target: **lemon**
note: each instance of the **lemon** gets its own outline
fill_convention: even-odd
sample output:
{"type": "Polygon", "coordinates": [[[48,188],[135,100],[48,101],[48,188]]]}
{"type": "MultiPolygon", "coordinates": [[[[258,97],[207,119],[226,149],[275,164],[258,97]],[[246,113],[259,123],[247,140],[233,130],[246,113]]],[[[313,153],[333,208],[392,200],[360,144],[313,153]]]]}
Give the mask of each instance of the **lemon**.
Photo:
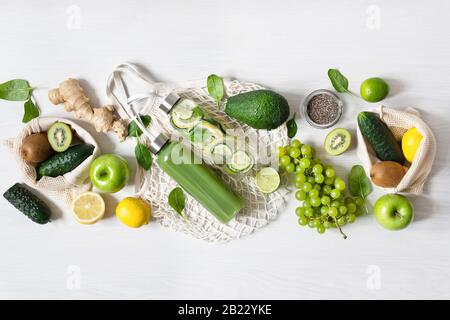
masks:
{"type": "Polygon", "coordinates": [[[84,224],[92,224],[96,222],[101,219],[104,215],[105,211],[105,203],[103,199],[99,194],[92,192],[87,192],[79,194],[72,203],[72,212],[75,218],[79,223],[84,224]]]}
{"type": "Polygon", "coordinates": [[[150,218],[151,214],[151,209],[149,205],[143,200],[139,198],[131,197],[127,197],[120,201],[116,208],[116,215],[119,220],[126,225],[130,227],[137,228],[141,227],[143,225],[147,224],[150,218]]]}
{"type": "Polygon", "coordinates": [[[377,102],[382,100],[388,95],[389,91],[389,87],[385,80],[376,77],[367,79],[361,84],[360,89],[360,94],[363,99],[369,102],[377,102]]]}
{"type": "Polygon", "coordinates": [[[422,136],[415,127],[413,127],[406,131],[402,138],[402,150],[406,160],[412,163],[417,150],[423,137],[422,136]]]}
{"type": "Polygon", "coordinates": [[[262,169],[256,174],[256,185],[261,192],[266,193],[271,193],[278,189],[278,188],[280,184],[280,177],[277,171],[271,167],[267,167],[262,169]]]}

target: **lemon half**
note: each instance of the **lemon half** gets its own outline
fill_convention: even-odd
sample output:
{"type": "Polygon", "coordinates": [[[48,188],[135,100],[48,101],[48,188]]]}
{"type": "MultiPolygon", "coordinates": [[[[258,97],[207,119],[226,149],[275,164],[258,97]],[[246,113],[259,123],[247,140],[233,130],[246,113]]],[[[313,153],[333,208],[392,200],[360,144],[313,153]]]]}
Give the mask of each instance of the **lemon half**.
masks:
{"type": "Polygon", "coordinates": [[[79,194],[72,203],[72,212],[75,218],[79,223],[84,224],[92,224],[96,222],[101,219],[104,215],[105,211],[105,203],[103,199],[99,194],[92,192],[87,192],[79,194]]]}

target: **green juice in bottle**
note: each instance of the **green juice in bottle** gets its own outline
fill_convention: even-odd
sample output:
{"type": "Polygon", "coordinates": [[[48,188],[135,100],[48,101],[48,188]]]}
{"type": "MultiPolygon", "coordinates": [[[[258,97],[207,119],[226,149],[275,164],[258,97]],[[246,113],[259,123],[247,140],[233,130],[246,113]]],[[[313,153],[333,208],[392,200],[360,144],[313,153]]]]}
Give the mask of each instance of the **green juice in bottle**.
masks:
{"type": "Polygon", "coordinates": [[[182,146],[179,142],[168,141],[160,150],[157,154],[158,157],[156,161],[159,167],[178,183],[181,187],[195,199],[221,222],[226,223],[233,219],[243,206],[243,199],[230,190],[230,187],[225,184],[212,170],[198,159],[193,153],[182,146]]]}

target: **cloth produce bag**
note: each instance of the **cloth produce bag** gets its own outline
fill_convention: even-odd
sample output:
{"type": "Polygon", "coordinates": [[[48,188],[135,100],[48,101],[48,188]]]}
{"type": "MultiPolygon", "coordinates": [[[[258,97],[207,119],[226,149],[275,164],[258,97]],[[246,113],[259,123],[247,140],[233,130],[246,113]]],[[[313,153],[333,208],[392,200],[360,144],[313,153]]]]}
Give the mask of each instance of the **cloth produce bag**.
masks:
{"type": "MultiPolygon", "coordinates": [[[[422,194],[425,182],[431,170],[436,154],[436,140],[432,131],[426,123],[422,120],[418,111],[412,108],[408,108],[401,110],[380,106],[378,110],[373,110],[373,112],[378,113],[381,119],[389,127],[397,141],[401,141],[403,134],[409,129],[415,127],[423,137],[419,147],[415,155],[414,160],[407,172],[396,188],[381,188],[385,191],[391,193],[401,193],[422,194]]],[[[380,160],[376,156],[374,151],[364,138],[358,127],[357,130],[357,154],[364,167],[369,177],[372,165],[380,160]]]]}
{"type": "Polygon", "coordinates": [[[44,194],[52,197],[59,201],[63,201],[70,205],[75,197],[80,193],[91,189],[91,183],[89,177],[89,168],[93,159],[100,154],[99,146],[90,133],[74,122],[63,118],[41,117],[32,120],[23,128],[15,138],[7,139],[4,143],[15,155],[24,182],[31,187],[39,190],[44,194]],[[38,180],[35,166],[25,161],[21,156],[21,147],[24,139],[31,134],[47,131],[54,122],[62,122],[68,124],[85,143],[91,144],[95,147],[92,155],[72,171],[57,177],[47,177],[45,176],[38,180]]]}

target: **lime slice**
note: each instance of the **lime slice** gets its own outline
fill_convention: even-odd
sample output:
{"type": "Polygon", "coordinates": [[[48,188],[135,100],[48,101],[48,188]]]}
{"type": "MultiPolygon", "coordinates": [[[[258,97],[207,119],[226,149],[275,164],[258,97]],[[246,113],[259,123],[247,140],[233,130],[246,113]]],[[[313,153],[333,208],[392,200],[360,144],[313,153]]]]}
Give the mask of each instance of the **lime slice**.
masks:
{"type": "Polygon", "coordinates": [[[271,193],[277,190],[280,184],[280,177],[277,171],[271,167],[267,167],[262,169],[256,174],[256,185],[261,192],[266,193],[271,193]]]}
{"type": "Polygon", "coordinates": [[[215,164],[226,164],[229,160],[231,157],[232,153],[231,149],[227,144],[221,143],[216,145],[212,148],[212,154],[213,160],[215,164]]]}
{"type": "Polygon", "coordinates": [[[216,125],[212,124],[207,121],[202,120],[195,126],[191,132],[191,142],[202,145],[203,150],[209,150],[209,146],[213,143],[217,143],[224,140],[224,133],[216,125]]]}
{"type": "Polygon", "coordinates": [[[191,118],[193,113],[193,110],[196,106],[195,102],[189,99],[183,99],[179,102],[178,102],[172,111],[172,114],[175,114],[179,119],[183,120],[187,120],[191,118]]]}
{"type": "Polygon", "coordinates": [[[247,153],[243,151],[238,150],[232,154],[230,161],[228,164],[228,166],[231,170],[235,172],[244,173],[250,170],[253,166],[254,162],[253,157],[252,157],[247,153]]]}

